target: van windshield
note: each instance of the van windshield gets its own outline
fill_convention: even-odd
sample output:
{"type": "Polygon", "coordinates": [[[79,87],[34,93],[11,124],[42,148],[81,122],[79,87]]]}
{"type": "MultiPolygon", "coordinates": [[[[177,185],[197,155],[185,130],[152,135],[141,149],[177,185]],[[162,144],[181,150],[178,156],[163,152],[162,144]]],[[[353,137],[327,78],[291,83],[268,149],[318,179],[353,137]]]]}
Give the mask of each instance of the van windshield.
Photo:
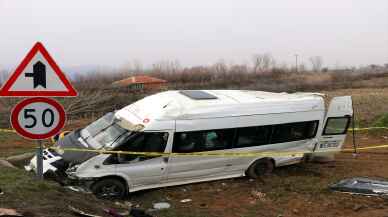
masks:
{"type": "Polygon", "coordinates": [[[110,149],[115,147],[123,142],[127,137],[133,133],[125,129],[120,126],[117,121],[114,117],[114,113],[110,112],[81,130],[80,134],[83,140],[90,146],[95,149],[107,148],[110,149]]]}

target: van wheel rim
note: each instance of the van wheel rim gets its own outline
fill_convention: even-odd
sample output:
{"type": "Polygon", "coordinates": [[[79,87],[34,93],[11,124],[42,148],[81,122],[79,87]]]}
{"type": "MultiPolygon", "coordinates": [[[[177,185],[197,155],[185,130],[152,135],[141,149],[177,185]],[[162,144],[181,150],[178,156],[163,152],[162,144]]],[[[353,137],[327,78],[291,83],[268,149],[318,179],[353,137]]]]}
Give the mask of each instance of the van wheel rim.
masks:
{"type": "Polygon", "coordinates": [[[255,167],[255,171],[257,175],[264,175],[268,173],[268,169],[269,170],[267,165],[265,164],[260,164],[255,167]]]}
{"type": "Polygon", "coordinates": [[[101,191],[99,192],[99,196],[104,197],[113,197],[121,195],[121,192],[119,188],[115,185],[109,185],[101,187],[101,191]]]}

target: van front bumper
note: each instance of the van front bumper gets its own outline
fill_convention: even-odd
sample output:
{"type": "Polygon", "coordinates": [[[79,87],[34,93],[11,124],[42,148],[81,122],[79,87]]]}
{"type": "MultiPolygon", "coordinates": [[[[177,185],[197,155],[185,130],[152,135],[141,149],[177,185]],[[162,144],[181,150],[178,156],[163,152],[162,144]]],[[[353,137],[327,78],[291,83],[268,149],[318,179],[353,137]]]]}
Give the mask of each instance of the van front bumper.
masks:
{"type": "Polygon", "coordinates": [[[69,181],[69,185],[76,186],[83,188],[85,191],[90,192],[91,192],[91,186],[100,178],[90,177],[79,177],[72,172],[67,172],[67,176],[69,181]]]}

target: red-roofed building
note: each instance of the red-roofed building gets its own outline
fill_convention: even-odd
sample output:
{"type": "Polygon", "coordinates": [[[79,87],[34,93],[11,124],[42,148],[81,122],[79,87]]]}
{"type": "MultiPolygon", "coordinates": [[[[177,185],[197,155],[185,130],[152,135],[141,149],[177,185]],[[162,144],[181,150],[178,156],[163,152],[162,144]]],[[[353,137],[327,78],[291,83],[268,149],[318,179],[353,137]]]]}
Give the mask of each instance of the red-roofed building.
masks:
{"type": "Polygon", "coordinates": [[[167,82],[168,81],[157,78],[149,76],[141,75],[137,75],[139,76],[134,76],[121,80],[117,81],[113,83],[114,86],[125,87],[129,88],[133,90],[153,89],[162,89],[166,87],[167,86],[167,82]]]}

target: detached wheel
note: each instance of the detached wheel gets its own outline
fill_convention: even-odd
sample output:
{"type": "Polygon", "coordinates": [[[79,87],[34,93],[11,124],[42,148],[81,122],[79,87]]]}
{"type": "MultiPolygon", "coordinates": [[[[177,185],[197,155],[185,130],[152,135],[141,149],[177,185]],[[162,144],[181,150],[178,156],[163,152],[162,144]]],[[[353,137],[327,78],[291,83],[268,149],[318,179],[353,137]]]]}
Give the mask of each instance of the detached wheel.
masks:
{"type": "Polygon", "coordinates": [[[91,188],[92,192],[96,195],[96,197],[104,199],[116,199],[123,198],[127,193],[127,189],[125,184],[121,181],[117,179],[111,178],[107,178],[98,181],[93,184],[91,188]]]}
{"type": "Polygon", "coordinates": [[[261,176],[270,174],[274,170],[275,166],[272,160],[268,159],[262,159],[255,161],[248,169],[245,174],[248,175],[250,177],[255,179],[261,176]]]}

